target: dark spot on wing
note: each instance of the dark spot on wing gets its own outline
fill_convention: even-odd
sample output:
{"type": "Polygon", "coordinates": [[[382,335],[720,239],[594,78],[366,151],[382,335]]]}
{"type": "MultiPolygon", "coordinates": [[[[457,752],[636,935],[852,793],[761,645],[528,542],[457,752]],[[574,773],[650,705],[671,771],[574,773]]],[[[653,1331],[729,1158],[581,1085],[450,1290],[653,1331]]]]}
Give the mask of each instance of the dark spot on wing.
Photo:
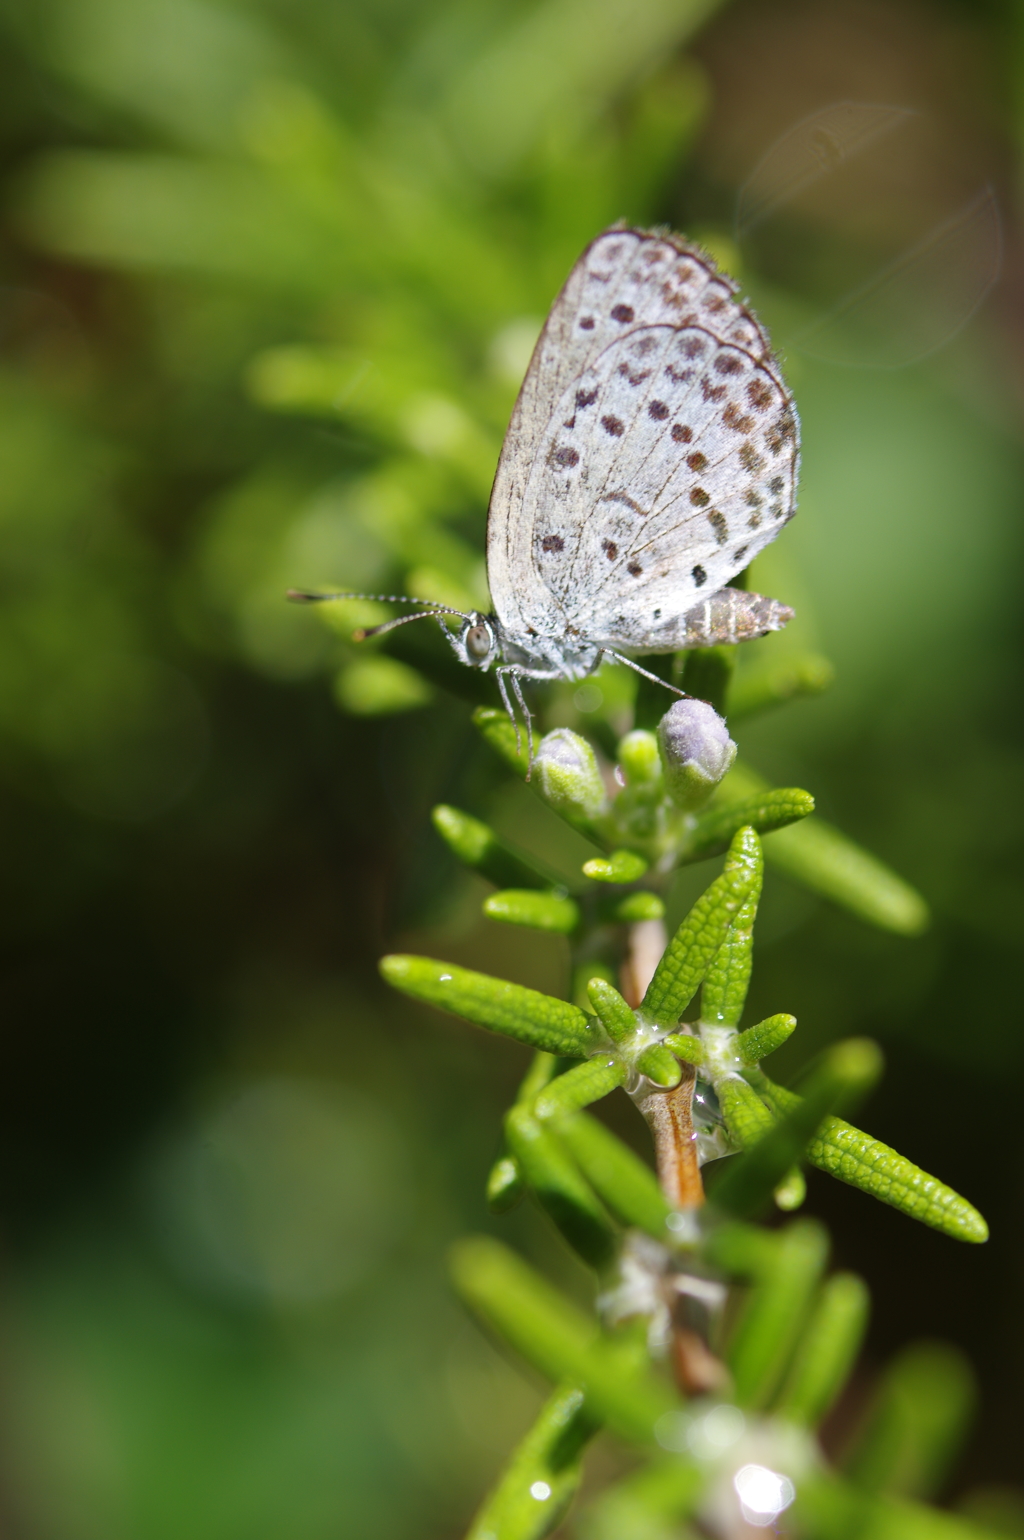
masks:
{"type": "Polygon", "coordinates": [[[785,442],[795,438],[795,423],[792,413],[788,411],[784,411],[777,420],[766,431],[765,440],[772,454],[777,455],[781,450],[785,442]]]}
{"type": "Polygon", "coordinates": [[[635,500],[623,491],[619,491],[602,496],[598,501],[605,502],[615,502],[620,503],[629,508],[640,517],[646,517],[647,513],[635,500]]]}
{"type": "Polygon", "coordinates": [[[614,561],[618,554],[618,547],[616,543],[606,539],[603,543],[603,548],[609,560],[614,561]]]}
{"type": "Polygon", "coordinates": [[[541,542],[541,548],[546,553],[558,553],[564,550],[564,541],[562,537],[558,535],[549,535],[544,537],[541,542]]]}
{"type": "Polygon", "coordinates": [[[641,336],[631,344],[633,351],[637,354],[642,357],[646,356],[649,352],[657,346],[656,339],[650,336],[641,336]]]}
{"type": "Polygon", "coordinates": [[[763,379],[753,379],[747,386],[747,395],[749,403],[754,409],[759,411],[767,409],[771,405],[774,393],[763,379]]]}
{"type": "Polygon", "coordinates": [[[739,457],[745,469],[752,474],[756,474],[764,467],[764,458],[759,455],[750,441],[745,441],[739,449],[739,457]]]}
{"type": "Polygon", "coordinates": [[[727,542],[729,533],[726,519],[720,511],[712,509],[705,515],[714,532],[717,544],[723,545],[727,542]]]}
{"type": "Polygon", "coordinates": [[[699,588],[707,581],[707,574],[703,566],[698,564],[693,567],[691,576],[692,575],[695,586],[699,588]]]}
{"type": "Polygon", "coordinates": [[[655,420],[665,420],[669,415],[669,408],[665,403],[659,400],[652,400],[648,406],[648,415],[655,420]]]}
{"type": "Polygon", "coordinates": [[[710,502],[710,496],[703,488],[695,487],[690,491],[690,500],[691,504],[697,507],[706,507],[710,502]]]}
{"type": "Polygon", "coordinates": [[[627,571],[631,576],[638,577],[642,574],[643,569],[641,565],[634,561],[627,565],[627,571]]]}
{"type": "Polygon", "coordinates": [[[726,296],[719,294],[713,294],[704,300],[705,308],[714,314],[720,312],[727,305],[727,300],[726,296]]]}
{"type": "Polygon", "coordinates": [[[706,376],[701,377],[701,386],[703,397],[705,401],[718,401],[722,399],[726,393],[726,385],[713,386],[706,376]]]}
{"type": "Polygon", "coordinates": [[[580,319],[579,324],[580,329],[586,330],[588,331],[594,328],[595,322],[594,318],[591,316],[585,316],[580,319]]]}
{"type": "Polygon", "coordinates": [[[732,354],[720,353],[715,359],[713,365],[716,372],[723,375],[730,375],[741,372],[743,366],[741,360],[732,354]]]}
{"type": "Polygon", "coordinates": [[[616,321],[624,324],[632,321],[634,317],[634,312],[632,307],[621,303],[614,306],[611,311],[611,318],[616,321]]]}
{"type": "Polygon", "coordinates": [[[723,425],[742,433],[748,433],[754,428],[754,418],[742,414],[740,409],[735,402],[729,402],[723,413],[723,425]]]}
{"type": "Polygon", "coordinates": [[[579,453],[570,446],[557,446],[552,449],[547,461],[552,467],[573,468],[579,461],[579,453]]]}
{"type": "Polygon", "coordinates": [[[704,356],[707,345],[701,338],[686,338],[682,345],[682,349],[684,356],[691,359],[704,356]]]}
{"type": "Polygon", "coordinates": [[[601,424],[608,434],[615,437],[621,436],[624,430],[624,426],[621,420],[612,415],[605,415],[601,420],[601,424]]]}
{"type": "Polygon", "coordinates": [[[691,470],[695,472],[701,471],[707,466],[708,462],[707,457],[699,451],[695,451],[686,457],[686,463],[691,470]]]}
{"type": "Polygon", "coordinates": [[[695,371],[691,369],[677,370],[670,364],[665,367],[665,372],[676,384],[686,384],[691,380],[695,371]]]}
{"type": "Polygon", "coordinates": [[[638,371],[634,374],[630,369],[627,363],[621,363],[617,372],[621,376],[627,379],[630,385],[635,387],[639,385],[650,376],[651,371],[638,371]]]}
{"type": "Polygon", "coordinates": [[[782,476],[774,476],[767,483],[769,491],[776,496],[781,496],[784,486],[784,481],[782,476]]]}
{"type": "Polygon", "coordinates": [[[747,546],[739,547],[734,554],[734,560],[739,563],[743,561],[746,556],[748,548],[747,546]]]}
{"type": "Polygon", "coordinates": [[[692,441],[693,434],[691,428],[687,426],[676,423],[672,425],[671,436],[674,441],[678,443],[688,443],[692,441]]]}
{"type": "Polygon", "coordinates": [[[656,622],[661,616],[662,612],[660,608],[653,611],[653,618],[656,622]]]}
{"type": "Polygon", "coordinates": [[[598,395],[598,390],[595,388],[589,391],[577,390],[575,398],[575,404],[578,409],[582,409],[594,404],[598,395]]]}

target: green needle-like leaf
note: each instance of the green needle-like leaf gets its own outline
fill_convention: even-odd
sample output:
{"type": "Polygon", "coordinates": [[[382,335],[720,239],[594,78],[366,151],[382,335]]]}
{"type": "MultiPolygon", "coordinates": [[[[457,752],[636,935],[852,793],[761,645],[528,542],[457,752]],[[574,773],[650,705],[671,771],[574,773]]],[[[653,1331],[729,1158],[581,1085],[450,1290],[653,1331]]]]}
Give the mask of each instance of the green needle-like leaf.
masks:
{"type": "Polygon", "coordinates": [[[695,1463],[678,1457],[670,1461],[660,1461],[644,1468],[602,1492],[588,1508],[583,1533],[584,1540],[693,1540],[694,1532],[681,1524],[697,1507],[706,1483],[706,1473],[695,1463]]]}
{"type": "Polygon", "coordinates": [[[568,1242],[587,1264],[599,1270],[610,1264],[618,1245],[618,1237],[605,1210],[554,1133],[525,1106],[515,1106],[506,1115],[505,1132],[508,1145],[531,1190],[568,1242]]]}
{"type": "Polygon", "coordinates": [[[735,1399],[742,1406],[763,1407],[769,1404],[790,1357],[806,1317],[807,1308],[827,1260],[828,1242],[824,1228],[812,1220],[795,1221],[780,1232],[770,1265],[764,1269],[751,1290],[727,1352],[727,1360],[733,1375],[735,1399]]]}
{"type": "MultiPolygon", "coordinates": [[[[843,1182],[852,1185],[953,1238],[974,1243],[986,1242],[989,1232],[985,1219],[967,1200],[880,1141],[835,1116],[827,1116],[821,1123],[806,1150],[806,1160],[843,1182]]],[[[798,1100],[797,1094],[774,1084],[761,1074],[754,1084],[778,1112],[789,1112],[798,1100]]]]}
{"type": "Polygon", "coordinates": [[[768,858],[788,875],[881,928],[911,937],[925,931],[930,921],[928,906],[918,893],[874,856],[861,849],[831,825],[819,820],[780,833],[772,843],[768,858]]]}
{"type": "Polygon", "coordinates": [[[460,861],[478,872],[499,889],[548,888],[552,882],[523,859],[508,849],[487,825],[453,806],[439,803],[432,811],[432,820],[437,831],[460,861]]]}
{"type": "Polygon", "coordinates": [[[770,1017],[739,1034],[735,1040],[735,1049],[746,1064],[755,1065],[788,1040],[796,1026],[796,1018],[783,1012],[770,1017]]]}
{"type": "Polygon", "coordinates": [[[610,1038],[617,1043],[626,1041],[637,1032],[637,1023],[635,1014],[618,991],[604,979],[598,976],[591,979],[587,986],[588,997],[595,1013],[600,1019],[610,1038]]]}
{"type": "Polygon", "coordinates": [[[728,695],[728,716],[731,721],[792,699],[820,693],[834,681],[834,668],[827,658],[814,654],[806,654],[773,661],[767,664],[739,671],[730,684],[728,695]]]}
{"type": "Polygon", "coordinates": [[[786,1212],[794,1211],[803,1205],[807,1193],[806,1180],[799,1166],[793,1166],[773,1191],[773,1198],[777,1207],[786,1212]]]}
{"type": "Polygon", "coordinates": [[[489,895],[483,902],[483,911],[487,917],[494,920],[545,931],[568,935],[577,928],[581,914],[576,903],[565,894],[519,889],[509,889],[489,895]]]}
{"type": "Polygon", "coordinates": [[[472,720],[487,743],[520,778],[525,779],[529,768],[526,735],[520,732],[518,746],[516,730],[506,713],[496,708],[480,706],[474,710],[472,720]]]}
{"type": "Polygon", "coordinates": [[[674,1025],[694,995],[738,913],[759,881],[761,868],[760,842],[753,828],[745,827],[734,836],[724,871],[696,902],[670,942],[642,1002],[643,1009],[649,1016],[667,1025],[674,1025]]]}
{"type": "Polygon", "coordinates": [[[537,1419],[513,1454],[494,1489],[476,1515],[465,1540],[540,1540],[555,1528],[570,1505],[580,1482],[582,1450],[600,1425],[587,1408],[582,1390],[575,1386],[561,1386],[549,1398],[537,1419]]]}
{"type": "Polygon", "coordinates": [[[733,804],[715,807],[699,816],[685,847],[688,858],[695,860],[716,855],[726,848],[736,831],[748,823],[762,835],[766,835],[804,818],[814,811],[814,800],[811,794],[798,788],[781,788],[767,791],[733,804]]]}
{"type": "Polygon", "coordinates": [[[657,895],[648,891],[637,891],[626,895],[614,902],[605,911],[602,906],[599,911],[602,916],[627,925],[645,921],[663,919],[665,912],[664,903],[657,895]]]}
{"type": "Polygon", "coordinates": [[[712,1025],[736,1026],[741,1018],[745,1004],[752,968],[753,929],[761,889],[762,867],[750,895],[742,907],[708,969],[703,986],[701,1008],[702,1020],[712,1025]]]}
{"type": "MultiPolygon", "coordinates": [[[[738,1075],[731,1075],[720,1080],[716,1087],[722,1111],[730,1134],[743,1149],[750,1149],[776,1125],[771,1113],[752,1087],[738,1075]]],[[[768,1187],[776,1185],[772,1181],[768,1187]]]]}
{"type": "Polygon", "coordinates": [[[418,999],[468,1019],[478,1025],[555,1054],[582,1058],[602,1045],[594,1026],[578,1007],[539,992],[430,958],[393,954],[382,959],[379,966],[384,979],[394,987],[418,999]]]}
{"type": "Polygon", "coordinates": [[[813,1536],[815,1540],[916,1540],[1000,1540],[997,1532],[950,1513],[916,1503],[866,1493],[820,1470],[798,1484],[796,1502],[790,1511],[801,1535],[813,1536]]]}
{"type": "Polygon", "coordinates": [[[565,1116],[599,1100],[624,1083],[628,1073],[628,1068],[615,1057],[599,1055],[581,1064],[576,1065],[550,1082],[538,1096],[533,1109],[538,1117],[545,1120],[565,1116]]]}
{"type": "Polygon", "coordinates": [[[512,1155],[506,1153],[494,1163],[489,1174],[486,1189],[486,1199],[491,1213],[501,1214],[509,1211],[516,1206],[524,1194],[525,1186],[522,1170],[518,1163],[512,1155]]]}
{"type": "MultiPolygon", "coordinates": [[[[492,1212],[503,1213],[514,1207],[525,1193],[525,1183],[522,1171],[517,1161],[506,1149],[494,1164],[489,1174],[486,1189],[488,1204],[492,1212]]],[[[560,1060],[549,1052],[537,1051],[533,1056],[530,1066],[517,1092],[516,1105],[532,1105],[539,1094],[559,1070],[560,1060]]]]}
{"type": "Polygon", "coordinates": [[[926,1342],[910,1345],[889,1366],[867,1425],[844,1464],[848,1475],[861,1489],[903,1497],[931,1497],[943,1486],[974,1409],[975,1389],[971,1368],[961,1352],[945,1344],[926,1342]]]}
{"type": "Polygon", "coordinates": [[[689,1063],[696,1065],[705,1064],[707,1057],[707,1051],[702,1041],[698,1038],[685,1033],[675,1033],[665,1037],[662,1041],[664,1046],[668,1048],[678,1057],[689,1063]]]}
{"type": "MultiPolygon", "coordinates": [[[[929,924],[929,911],[923,897],[874,856],[860,848],[832,826],[815,816],[813,820],[776,832],[765,847],[766,859],[806,886],[845,907],[868,922],[900,934],[917,935],[929,924]]],[[[746,764],[736,763],[716,795],[716,808],[744,801],[768,790],[768,783],[746,764]]]]}
{"type": "Polygon", "coordinates": [[[658,1239],[664,1239],[666,1222],[671,1211],[653,1171],[615,1135],[594,1117],[582,1112],[557,1122],[558,1136],[572,1155],[589,1184],[609,1209],[622,1223],[640,1228],[658,1239]]]}
{"type": "Polygon", "coordinates": [[[607,858],[593,858],[584,863],[582,869],[584,875],[592,880],[613,883],[631,883],[642,877],[648,869],[648,863],[639,855],[627,850],[616,850],[607,858]]]}
{"type": "MultiPolygon", "coordinates": [[[[881,1073],[881,1055],[876,1045],[865,1039],[850,1039],[831,1048],[823,1057],[806,1092],[805,1099],[788,1110],[782,1121],[761,1137],[747,1153],[733,1161],[713,1193],[716,1205],[742,1216],[755,1213],[793,1164],[802,1159],[821,1121],[833,1108],[863,1094],[881,1073]]],[[[725,1086],[735,1086],[738,1082],[728,1081],[725,1086]]]]}
{"type": "Polygon", "coordinates": [[[539,1371],[555,1381],[565,1380],[580,1385],[592,1410],[625,1438],[651,1443],[656,1421],[677,1404],[665,1384],[635,1365],[634,1355],[615,1343],[599,1337],[594,1323],[507,1248],[492,1240],[480,1237],[459,1242],[452,1252],[452,1273],[457,1290],[469,1306],[539,1371]]]}
{"type": "Polygon", "coordinates": [[[669,1048],[660,1043],[655,1043],[643,1051],[636,1060],[636,1069],[656,1085],[668,1089],[677,1085],[681,1079],[682,1073],[678,1060],[669,1048]]]}
{"type": "Polygon", "coordinates": [[[769,1230],[748,1223],[729,1220],[710,1228],[706,1236],[705,1251],[709,1260],[726,1275],[739,1280],[755,1280],[763,1276],[774,1264],[775,1255],[782,1232],[769,1230]]]}
{"type": "Polygon", "coordinates": [[[824,1283],[806,1328],[799,1343],[789,1375],[774,1409],[780,1414],[810,1427],[816,1426],[828,1411],[846,1382],[857,1356],[867,1324],[870,1300],[866,1284],[853,1273],[842,1272],[834,1275],[824,1283]]]}

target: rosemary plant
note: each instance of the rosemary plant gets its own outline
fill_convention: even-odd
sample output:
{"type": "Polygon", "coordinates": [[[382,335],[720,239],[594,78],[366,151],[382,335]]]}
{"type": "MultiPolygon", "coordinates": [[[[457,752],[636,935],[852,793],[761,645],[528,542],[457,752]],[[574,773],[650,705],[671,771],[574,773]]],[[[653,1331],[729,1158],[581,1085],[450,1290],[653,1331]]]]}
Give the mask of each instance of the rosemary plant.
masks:
{"type": "Polygon", "coordinates": [[[814,1434],[847,1383],[867,1323],[868,1290],[854,1273],[828,1271],[828,1239],[820,1223],[802,1217],[765,1225],[766,1210],[801,1207],[806,1161],[960,1242],[984,1242],[987,1224],[969,1201],[845,1118],[881,1071],[880,1051],[867,1039],[846,1040],[825,1051],[797,1091],[775,1083],[763,1064],[797,1027],[785,1012],[742,1025],[765,861],[877,925],[909,935],[928,923],[924,902],[899,877],[812,814],[814,799],[800,788],[771,788],[737,756],[725,721],[822,685],[820,659],[766,669],[730,698],[731,655],[722,649],[688,655],[683,681],[693,695],[618,742],[614,775],[589,741],[562,727],[542,737],[532,767],[506,715],[480,707],[474,719],[487,742],[544,801],[597,848],[570,892],[470,814],[446,805],[433,810],[436,830],[458,858],[494,885],[482,907],[492,920],[566,935],[572,954],[573,999],[561,999],[424,956],[386,956],[381,973],[398,990],[525,1044],[534,1054],[504,1125],[504,1147],[487,1180],[490,1206],[500,1214],[529,1193],[594,1275],[595,1313],[585,1313],[498,1240],[466,1238],[451,1257],[454,1285],[479,1320],[552,1383],[551,1395],[472,1522],[469,1540],[535,1540],[556,1530],[574,1502],[587,1443],[604,1427],[633,1447],[636,1468],[573,1515],[574,1532],[590,1540],[666,1540],[699,1532],[734,1540],[768,1528],[821,1540],[963,1540],[982,1531],[924,1504],[945,1462],[957,1412],[956,1373],[938,1349],[913,1349],[893,1366],[870,1420],[839,1470],[829,1465],[814,1434]],[[724,864],[671,937],[664,927],[666,885],[678,865],[724,855],[724,864]],[[617,1091],[632,1097],[652,1131],[652,1167],[585,1109],[617,1091]],[[705,1197],[701,1168],[726,1158],[710,1188],[705,1197]]]}

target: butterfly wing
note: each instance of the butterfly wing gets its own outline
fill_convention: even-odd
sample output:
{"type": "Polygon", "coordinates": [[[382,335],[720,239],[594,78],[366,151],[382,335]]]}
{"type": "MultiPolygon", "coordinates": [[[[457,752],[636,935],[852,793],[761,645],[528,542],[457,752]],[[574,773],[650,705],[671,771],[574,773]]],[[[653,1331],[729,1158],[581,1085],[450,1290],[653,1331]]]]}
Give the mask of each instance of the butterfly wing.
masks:
{"type": "Polygon", "coordinates": [[[650,650],[651,634],[727,583],[775,534],[792,512],[797,468],[797,419],[762,330],[709,260],[674,239],[615,229],[598,238],[581,257],[554,306],[538,343],[506,437],[492,495],[488,528],[488,573],[496,615],[511,637],[576,635],[583,640],[650,650]]]}

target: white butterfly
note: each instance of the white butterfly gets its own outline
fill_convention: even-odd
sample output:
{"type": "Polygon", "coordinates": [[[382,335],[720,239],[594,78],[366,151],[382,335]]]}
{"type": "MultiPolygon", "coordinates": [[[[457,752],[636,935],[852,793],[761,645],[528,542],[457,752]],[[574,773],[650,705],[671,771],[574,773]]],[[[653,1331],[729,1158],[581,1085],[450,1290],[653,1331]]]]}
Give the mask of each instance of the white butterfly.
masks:
{"type": "MultiPolygon", "coordinates": [[[[489,505],[486,567],[494,612],[465,613],[437,605],[358,634],[369,637],[426,615],[461,615],[464,625],[446,636],[464,665],[495,670],[503,702],[514,722],[509,685],[529,727],[521,680],[584,679],[607,657],[654,677],[623,653],[654,654],[743,640],[783,627],[794,612],[774,600],[726,586],[778,533],[794,512],[799,455],[798,417],[764,330],[708,256],[676,236],[613,226],[584,250],[554,302],[530,362],[504,441],[489,505]]],[[[391,596],[293,594],[296,599],[391,596]]]]}

